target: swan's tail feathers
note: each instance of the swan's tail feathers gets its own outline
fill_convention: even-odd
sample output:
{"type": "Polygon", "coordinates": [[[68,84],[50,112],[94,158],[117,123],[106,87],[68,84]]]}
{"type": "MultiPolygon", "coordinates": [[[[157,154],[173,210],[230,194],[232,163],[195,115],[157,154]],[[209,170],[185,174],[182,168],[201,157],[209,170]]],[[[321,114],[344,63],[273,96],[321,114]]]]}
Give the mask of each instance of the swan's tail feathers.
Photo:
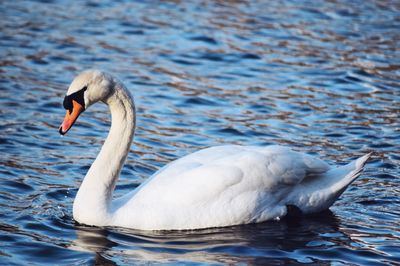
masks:
{"type": "Polygon", "coordinates": [[[342,193],[346,190],[348,186],[352,183],[360,176],[364,169],[365,164],[372,154],[373,153],[369,153],[348,164],[331,170],[327,174],[330,179],[335,180],[329,190],[331,195],[329,201],[332,205],[342,193]]]}
{"type": "Polygon", "coordinates": [[[355,180],[359,177],[364,169],[365,164],[372,154],[373,153],[369,153],[346,165],[335,169],[331,170],[334,174],[347,173],[347,174],[338,181],[340,182],[335,183],[333,187],[332,188],[333,190],[339,192],[340,194],[355,180]]]}
{"type": "Polygon", "coordinates": [[[298,206],[304,213],[313,213],[325,210],[329,208],[355,179],[360,176],[368,159],[371,157],[371,152],[346,165],[331,169],[318,179],[314,180],[317,182],[310,183],[309,186],[303,188],[306,192],[308,189],[308,193],[303,193],[303,199],[297,195],[301,192],[297,191],[292,198],[291,204],[298,206]]]}

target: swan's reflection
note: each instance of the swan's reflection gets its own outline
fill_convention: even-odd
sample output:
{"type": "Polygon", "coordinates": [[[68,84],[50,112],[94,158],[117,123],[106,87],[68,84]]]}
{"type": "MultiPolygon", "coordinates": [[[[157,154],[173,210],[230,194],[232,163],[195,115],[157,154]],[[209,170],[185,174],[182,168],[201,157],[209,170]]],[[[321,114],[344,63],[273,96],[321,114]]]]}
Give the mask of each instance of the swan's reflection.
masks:
{"type": "Polygon", "coordinates": [[[106,229],[97,227],[92,227],[81,225],[77,225],[75,226],[77,237],[77,239],[70,244],[69,248],[74,250],[88,252],[95,252],[94,265],[118,265],[110,259],[109,259],[106,252],[110,250],[114,247],[118,246],[118,244],[108,239],[108,232],[106,229]]]}
{"type": "Polygon", "coordinates": [[[288,217],[279,222],[272,222],[230,227],[188,231],[140,231],[121,228],[109,228],[105,229],[93,227],[76,226],[77,239],[70,245],[76,250],[95,252],[95,261],[110,264],[114,255],[120,260],[130,263],[159,263],[178,262],[227,263],[247,263],[251,264],[281,262],[296,262],[303,260],[298,250],[314,248],[308,245],[320,241],[326,243],[327,235],[335,235],[335,244],[347,244],[342,242],[349,242],[350,240],[343,232],[339,231],[339,221],[332,212],[328,211],[314,216],[294,216],[288,217]]]}

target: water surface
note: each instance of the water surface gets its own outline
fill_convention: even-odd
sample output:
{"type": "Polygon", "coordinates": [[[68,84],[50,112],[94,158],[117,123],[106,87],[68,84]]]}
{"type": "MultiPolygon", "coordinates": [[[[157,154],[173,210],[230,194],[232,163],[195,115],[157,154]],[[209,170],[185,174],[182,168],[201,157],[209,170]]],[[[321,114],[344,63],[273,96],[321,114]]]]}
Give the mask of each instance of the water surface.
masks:
{"type": "Polygon", "coordinates": [[[155,2],[107,1],[54,1],[2,1],[0,8],[0,190],[0,261],[2,265],[32,265],[149,264],[273,264],[394,265],[400,263],[400,201],[399,197],[400,131],[399,117],[400,109],[400,5],[395,1],[178,1],[155,2]],[[63,118],[62,100],[71,79],[85,68],[100,68],[119,77],[135,97],[138,115],[136,136],[116,190],[117,196],[132,190],[167,162],[204,147],[223,144],[261,145],[278,144],[290,146],[296,150],[319,156],[330,163],[343,164],[370,151],[375,152],[364,173],[326,213],[308,217],[289,217],[279,222],[184,232],[144,232],[118,228],[97,228],[76,224],[72,217],[72,202],[81,181],[100,148],[109,128],[110,118],[105,105],[97,105],[86,111],[68,135],[61,139],[57,129],[63,118]]]}

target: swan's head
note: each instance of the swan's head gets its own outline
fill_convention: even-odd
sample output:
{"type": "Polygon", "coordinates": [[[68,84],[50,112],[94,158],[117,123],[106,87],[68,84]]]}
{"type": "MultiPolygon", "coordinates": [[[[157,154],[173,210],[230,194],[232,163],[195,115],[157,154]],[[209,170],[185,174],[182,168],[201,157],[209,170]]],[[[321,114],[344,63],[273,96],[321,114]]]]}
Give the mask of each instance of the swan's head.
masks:
{"type": "Polygon", "coordinates": [[[67,111],[64,120],[59,129],[59,133],[63,135],[66,134],[73,125],[81,113],[87,109],[91,105],[99,101],[106,101],[113,91],[115,81],[110,75],[98,70],[88,70],[81,73],[74,79],[69,87],[63,102],[63,106],[67,111]]]}

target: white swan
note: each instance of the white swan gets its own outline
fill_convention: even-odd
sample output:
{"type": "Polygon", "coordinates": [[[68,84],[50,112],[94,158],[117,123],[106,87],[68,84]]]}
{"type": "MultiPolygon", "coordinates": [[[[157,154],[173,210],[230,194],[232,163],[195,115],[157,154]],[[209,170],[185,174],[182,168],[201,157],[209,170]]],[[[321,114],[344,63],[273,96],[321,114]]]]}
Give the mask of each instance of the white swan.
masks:
{"type": "Polygon", "coordinates": [[[287,205],[295,205],[304,213],[318,212],[329,208],[341,194],[360,174],[370,153],[344,166],[338,167],[331,167],[326,163],[309,155],[293,151],[286,147],[276,146],[259,147],[253,146],[220,146],[204,149],[179,159],[165,166],[132,192],[113,201],[112,196],[121,169],[129,152],[135,129],[135,109],[133,99],[122,83],[110,75],[97,70],[88,70],[77,76],[70,86],[64,100],[64,108],[68,110],[59,131],[64,135],[72,126],[80,114],[92,104],[101,101],[108,105],[112,116],[111,130],[99,154],[87,173],[76,196],[73,207],[73,218],[80,223],[98,226],[118,226],[146,230],[195,229],[253,223],[279,218],[287,214],[287,205]]]}

